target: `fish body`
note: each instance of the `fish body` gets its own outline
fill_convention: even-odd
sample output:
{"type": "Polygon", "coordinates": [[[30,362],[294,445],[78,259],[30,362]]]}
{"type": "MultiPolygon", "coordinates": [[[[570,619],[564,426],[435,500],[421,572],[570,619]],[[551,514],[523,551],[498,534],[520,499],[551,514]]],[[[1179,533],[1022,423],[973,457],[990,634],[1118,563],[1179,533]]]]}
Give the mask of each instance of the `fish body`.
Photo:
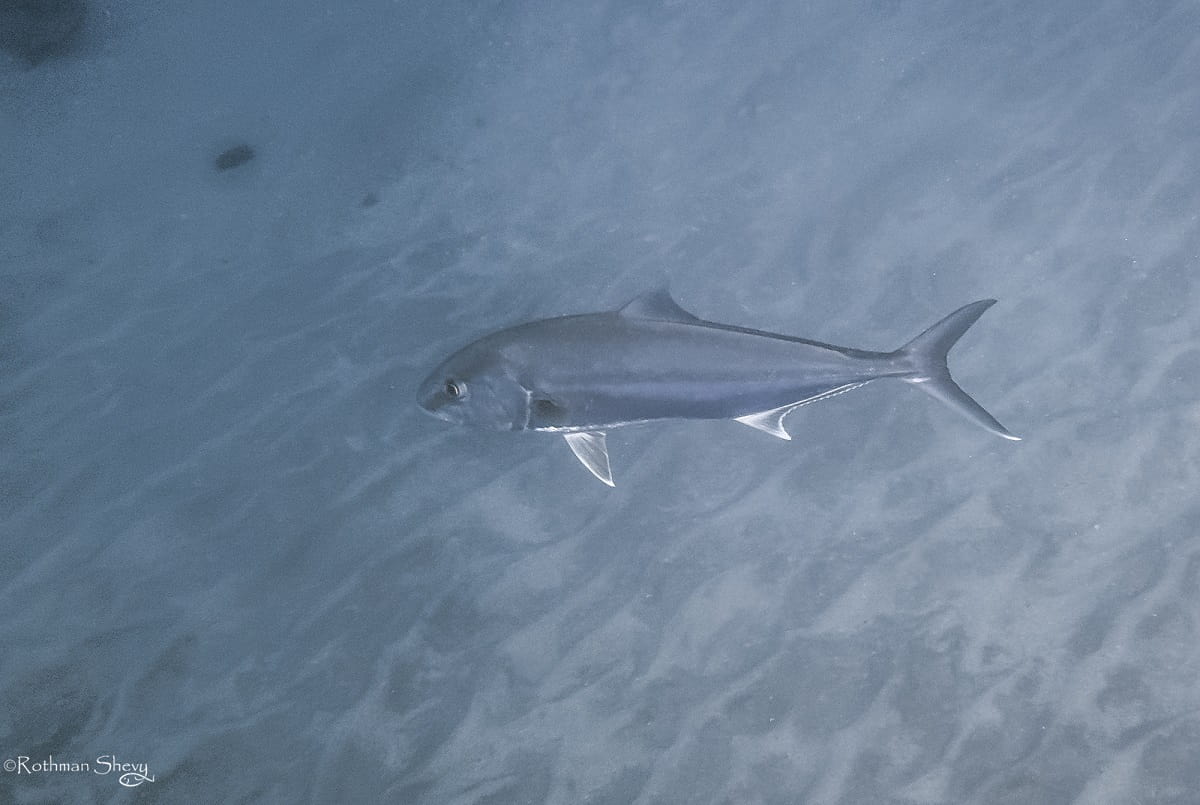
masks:
{"type": "Polygon", "coordinates": [[[664,419],[731,419],[788,440],[782,419],[794,409],[888,377],[904,380],[920,387],[993,433],[1009,439],[1017,439],[950,379],[945,353],[995,300],[982,300],[959,309],[895,352],[874,352],[703,320],[680,308],[664,289],[639,297],[620,310],[539,320],[501,330],[472,343],[443,362],[422,384],[417,396],[423,409],[449,422],[507,430],[561,433],[581,461],[604,482],[613,485],[603,434],[616,427],[664,419]]]}

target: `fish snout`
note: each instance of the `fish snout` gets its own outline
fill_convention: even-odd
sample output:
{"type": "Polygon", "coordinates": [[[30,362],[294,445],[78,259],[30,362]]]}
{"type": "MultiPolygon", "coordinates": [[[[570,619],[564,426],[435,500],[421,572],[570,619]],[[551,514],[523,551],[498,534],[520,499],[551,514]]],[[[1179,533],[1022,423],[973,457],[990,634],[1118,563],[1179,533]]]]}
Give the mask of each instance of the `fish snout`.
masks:
{"type": "Polygon", "coordinates": [[[426,413],[446,421],[451,421],[447,407],[448,401],[444,392],[441,382],[436,382],[431,378],[423,382],[417,392],[417,403],[426,413]]]}

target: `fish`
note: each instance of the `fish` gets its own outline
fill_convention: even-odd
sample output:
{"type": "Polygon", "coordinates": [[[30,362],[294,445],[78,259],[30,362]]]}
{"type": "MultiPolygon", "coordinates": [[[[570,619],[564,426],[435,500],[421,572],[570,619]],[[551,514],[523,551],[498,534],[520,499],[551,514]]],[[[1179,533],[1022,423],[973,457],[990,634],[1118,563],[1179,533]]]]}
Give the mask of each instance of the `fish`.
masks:
{"type": "Polygon", "coordinates": [[[682,308],[663,287],[637,297],[617,310],[555,317],[519,324],[484,336],[449,356],[418,386],[417,401],[425,412],[450,423],[506,431],[560,433],[578,460],[601,482],[615,487],[605,435],[614,428],[662,420],[732,420],[784,440],[792,439],[783,422],[795,409],[855,390],[880,379],[895,378],[918,388],[991,433],[1012,441],[1020,441],[952,380],[947,363],[947,352],[996,300],[984,299],[962,306],[893,352],[878,352],[838,346],[807,339],[703,320],[682,308]]]}

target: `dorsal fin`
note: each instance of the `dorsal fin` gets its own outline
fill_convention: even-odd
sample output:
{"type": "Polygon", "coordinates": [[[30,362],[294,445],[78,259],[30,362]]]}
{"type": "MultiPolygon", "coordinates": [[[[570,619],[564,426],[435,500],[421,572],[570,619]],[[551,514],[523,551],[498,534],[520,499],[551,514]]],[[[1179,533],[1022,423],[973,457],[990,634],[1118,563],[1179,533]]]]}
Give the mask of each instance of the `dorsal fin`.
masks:
{"type": "Polygon", "coordinates": [[[703,321],[680,306],[671,296],[668,290],[665,286],[653,291],[640,295],[619,309],[619,314],[625,317],[688,323],[697,323],[703,321]]]}

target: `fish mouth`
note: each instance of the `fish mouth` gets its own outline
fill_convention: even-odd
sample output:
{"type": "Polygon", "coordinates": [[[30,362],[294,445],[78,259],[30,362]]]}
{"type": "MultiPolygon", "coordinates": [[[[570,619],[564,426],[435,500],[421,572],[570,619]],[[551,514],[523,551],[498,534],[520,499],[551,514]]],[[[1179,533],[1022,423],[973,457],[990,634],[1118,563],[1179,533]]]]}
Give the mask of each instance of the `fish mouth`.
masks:
{"type": "Polygon", "coordinates": [[[446,401],[445,396],[439,384],[437,384],[430,378],[423,382],[419,388],[416,397],[417,404],[425,413],[447,422],[450,418],[445,409],[446,401]]]}
{"type": "Polygon", "coordinates": [[[445,391],[445,382],[442,378],[444,373],[436,373],[425,381],[419,387],[416,397],[416,402],[423,411],[432,417],[451,424],[460,425],[468,424],[470,411],[463,406],[463,400],[449,397],[445,391]]]}
{"type": "Polygon", "coordinates": [[[419,400],[418,405],[422,411],[428,415],[436,418],[440,420],[446,421],[447,419],[444,412],[439,409],[435,404],[430,401],[424,400],[419,400]]]}

